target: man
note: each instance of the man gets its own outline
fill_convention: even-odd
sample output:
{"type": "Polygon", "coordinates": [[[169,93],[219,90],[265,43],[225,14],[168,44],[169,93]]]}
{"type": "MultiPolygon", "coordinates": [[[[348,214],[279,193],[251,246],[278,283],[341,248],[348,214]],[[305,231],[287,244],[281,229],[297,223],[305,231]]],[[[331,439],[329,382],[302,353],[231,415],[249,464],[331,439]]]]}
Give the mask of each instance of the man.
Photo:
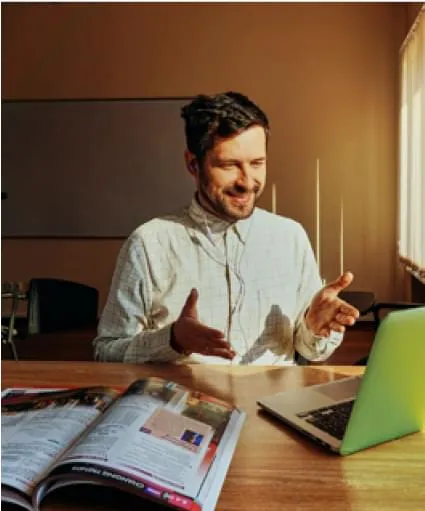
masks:
{"type": "Polygon", "coordinates": [[[348,272],[320,290],[321,283],[311,247],[304,229],[294,221],[255,207],[265,185],[269,121],[262,110],[241,93],[229,92],[209,97],[199,96],[182,109],[187,145],[184,161],[196,184],[196,193],[190,205],[180,213],[151,220],[134,231],[121,249],[108,298],[94,343],[96,359],[103,361],[146,362],[269,364],[293,364],[297,353],[307,360],[324,361],[340,343],[346,325],[353,325],[359,312],[338,297],[338,293],[352,282],[353,276],[348,272]]]}

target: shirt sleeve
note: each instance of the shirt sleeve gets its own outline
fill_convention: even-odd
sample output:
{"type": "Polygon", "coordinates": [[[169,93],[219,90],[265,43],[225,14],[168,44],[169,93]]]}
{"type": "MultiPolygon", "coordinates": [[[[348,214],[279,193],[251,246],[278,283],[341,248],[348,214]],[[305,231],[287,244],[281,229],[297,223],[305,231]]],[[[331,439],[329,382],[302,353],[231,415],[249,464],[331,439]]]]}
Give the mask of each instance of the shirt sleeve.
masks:
{"type": "Polygon", "coordinates": [[[301,228],[302,252],[302,261],[300,283],[298,289],[298,301],[299,312],[295,320],[294,333],[294,347],[297,352],[307,360],[317,362],[326,360],[342,342],[344,335],[336,332],[331,332],[330,337],[323,337],[315,335],[308,327],[305,321],[305,314],[314,296],[321,288],[321,281],[311,245],[307,236],[303,228],[301,228]]]}
{"type": "Polygon", "coordinates": [[[108,298],[99,322],[97,336],[94,340],[95,359],[104,362],[144,363],[149,362],[172,362],[182,358],[182,355],[173,350],[170,345],[171,333],[171,324],[159,329],[152,328],[150,313],[152,306],[152,284],[142,238],[133,234],[125,243],[119,253],[108,298]]]}
{"type": "Polygon", "coordinates": [[[329,337],[321,337],[316,335],[308,329],[304,319],[302,319],[299,323],[296,330],[296,339],[295,343],[296,351],[307,360],[315,362],[324,361],[329,357],[342,342],[344,336],[342,333],[332,332],[329,337]]]}

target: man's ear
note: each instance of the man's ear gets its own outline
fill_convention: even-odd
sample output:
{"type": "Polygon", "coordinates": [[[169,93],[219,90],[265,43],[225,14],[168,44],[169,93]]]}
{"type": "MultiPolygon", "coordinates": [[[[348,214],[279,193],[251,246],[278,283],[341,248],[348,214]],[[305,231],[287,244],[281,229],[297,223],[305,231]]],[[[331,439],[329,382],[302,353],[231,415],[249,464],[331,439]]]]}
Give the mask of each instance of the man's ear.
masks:
{"type": "Polygon", "coordinates": [[[199,169],[197,161],[196,156],[188,150],[187,151],[186,149],[184,154],[186,166],[189,172],[192,176],[196,177],[199,169]]]}

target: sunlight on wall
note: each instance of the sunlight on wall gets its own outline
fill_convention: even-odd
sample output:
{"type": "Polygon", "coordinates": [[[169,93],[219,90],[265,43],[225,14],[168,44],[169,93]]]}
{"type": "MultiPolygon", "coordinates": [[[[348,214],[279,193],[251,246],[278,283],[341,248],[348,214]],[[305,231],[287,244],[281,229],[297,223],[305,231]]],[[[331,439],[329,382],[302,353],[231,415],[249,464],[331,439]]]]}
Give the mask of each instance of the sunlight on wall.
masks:
{"type": "MultiPolygon", "coordinates": [[[[312,241],[313,249],[316,259],[319,271],[323,284],[327,282],[323,275],[324,269],[324,255],[329,253],[329,248],[322,253],[322,248],[323,218],[323,198],[325,190],[323,188],[325,182],[321,178],[320,158],[317,158],[316,161],[314,189],[314,235],[312,241]]],[[[335,220],[339,217],[338,226],[338,247],[333,249],[338,251],[338,268],[335,269],[335,273],[341,274],[345,271],[344,262],[344,194],[343,190],[344,186],[343,175],[340,184],[336,189],[340,196],[335,213],[335,220]]],[[[271,211],[277,215],[277,186],[274,181],[271,186],[271,211]]]]}
{"type": "Polygon", "coordinates": [[[271,210],[272,208],[272,213],[276,214],[276,185],[274,182],[272,185],[272,205],[271,210]]]}

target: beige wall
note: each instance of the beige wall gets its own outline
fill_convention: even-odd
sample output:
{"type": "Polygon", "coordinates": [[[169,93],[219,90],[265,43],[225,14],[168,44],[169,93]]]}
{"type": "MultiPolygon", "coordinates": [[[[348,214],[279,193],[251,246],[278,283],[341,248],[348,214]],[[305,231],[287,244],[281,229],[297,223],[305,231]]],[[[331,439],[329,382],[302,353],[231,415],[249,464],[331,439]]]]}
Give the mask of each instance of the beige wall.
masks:
{"type": "MultiPolygon", "coordinates": [[[[175,96],[186,96],[232,89],[247,93],[269,113],[272,128],[267,189],[261,202],[262,207],[271,209],[271,184],[277,185],[277,212],[294,218],[304,224],[315,246],[314,182],[317,157],[320,161],[322,189],[321,231],[322,273],[329,281],[339,274],[339,208],[341,193],[344,201],[344,268],[354,271],[356,278],[352,288],[374,290],[380,299],[398,299],[403,291],[395,260],[396,232],[397,89],[398,50],[408,26],[408,7],[398,4],[355,4],[182,4],[106,4],[2,5],[2,95],[4,99],[175,96]]],[[[36,276],[62,277],[87,283],[98,288],[104,303],[121,240],[68,240],[3,240],[2,281],[14,279],[24,281],[36,276]]]]}

